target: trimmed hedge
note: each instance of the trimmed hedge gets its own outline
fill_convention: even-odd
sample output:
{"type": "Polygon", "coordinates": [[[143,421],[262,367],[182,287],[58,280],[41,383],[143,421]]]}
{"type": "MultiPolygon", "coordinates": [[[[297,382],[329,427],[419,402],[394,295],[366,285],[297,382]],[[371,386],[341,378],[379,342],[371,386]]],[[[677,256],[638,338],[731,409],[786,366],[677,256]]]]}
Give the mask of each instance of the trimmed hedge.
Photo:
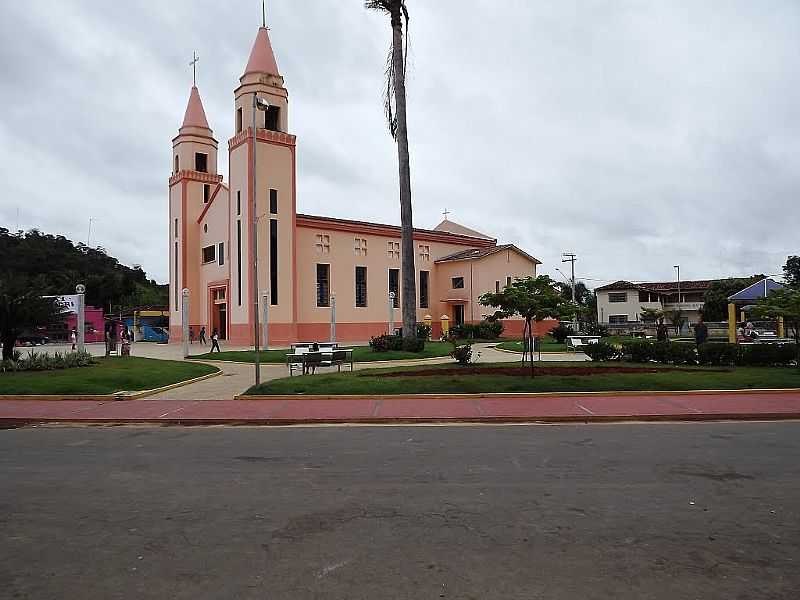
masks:
{"type": "Polygon", "coordinates": [[[664,364],[718,366],[787,366],[796,361],[796,349],[794,345],[761,344],[751,345],[740,345],[727,343],[711,342],[703,344],[698,348],[694,343],[684,342],[660,342],[648,340],[631,340],[622,343],[622,354],[625,359],[638,363],[655,362],[664,364]]]}
{"type": "Polygon", "coordinates": [[[425,347],[425,340],[419,338],[405,339],[400,336],[384,334],[376,337],[372,337],[369,344],[373,351],[378,352],[403,351],[417,353],[422,352],[425,347]]]}
{"type": "Polygon", "coordinates": [[[623,356],[619,349],[613,345],[601,340],[596,343],[589,344],[582,348],[583,352],[594,361],[612,361],[621,360],[623,356]]]}
{"type": "Polygon", "coordinates": [[[459,339],[496,339],[500,337],[503,331],[503,324],[499,321],[488,321],[484,320],[477,324],[466,324],[450,327],[450,336],[459,339]]]}

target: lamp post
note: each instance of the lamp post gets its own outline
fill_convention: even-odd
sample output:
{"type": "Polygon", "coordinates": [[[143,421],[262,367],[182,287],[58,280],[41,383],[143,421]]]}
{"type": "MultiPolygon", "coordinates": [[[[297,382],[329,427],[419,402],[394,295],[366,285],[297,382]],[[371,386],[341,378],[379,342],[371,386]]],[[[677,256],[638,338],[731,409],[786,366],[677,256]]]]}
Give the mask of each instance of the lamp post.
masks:
{"type": "Polygon", "coordinates": [[[393,336],[394,324],[394,300],[396,296],[395,292],[389,292],[388,301],[388,308],[389,312],[388,317],[388,334],[393,336]]]}
{"type": "Polygon", "coordinates": [[[260,384],[259,326],[259,307],[258,274],[257,235],[257,162],[256,158],[257,152],[256,119],[257,110],[266,111],[270,106],[268,101],[257,96],[257,92],[254,92],[252,110],[252,141],[253,145],[252,154],[252,186],[251,209],[251,248],[253,268],[252,276],[254,328],[255,374],[255,385],[260,384]]]}
{"type": "Polygon", "coordinates": [[[330,336],[330,341],[335,343],[336,339],[336,295],[332,293],[330,296],[331,313],[330,336]]]}
{"type": "Polygon", "coordinates": [[[185,288],[182,291],[181,324],[182,322],[182,345],[183,357],[186,358],[189,356],[189,301],[190,293],[189,289],[185,288]]]}
{"type": "Polygon", "coordinates": [[[85,346],[85,294],[86,288],[84,284],[78,284],[76,287],[77,300],[78,304],[77,325],[77,350],[80,352],[84,352],[85,346]]]}
{"type": "Polygon", "coordinates": [[[269,350],[269,292],[263,292],[261,295],[261,302],[264,307],[264,337],[263,342],[264,350],[269,350]]]}
{"type": "MultiPolygon", "coordinates": [[[[677,290],[678,298],[676,310],[679,311],[681,310],[681,288],[680,269],[680,265],[673,265],[677,272],[677,290]]],[[[677,325],[679,335],[682,330],[682,323],[679,321],[677,325]]]]}

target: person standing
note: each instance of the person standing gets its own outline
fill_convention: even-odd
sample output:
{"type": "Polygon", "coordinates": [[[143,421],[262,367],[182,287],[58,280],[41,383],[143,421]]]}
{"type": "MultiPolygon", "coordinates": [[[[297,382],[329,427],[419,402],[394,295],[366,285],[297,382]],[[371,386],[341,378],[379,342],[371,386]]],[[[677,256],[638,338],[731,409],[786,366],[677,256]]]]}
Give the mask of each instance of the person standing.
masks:
{"type": "Polygon", "coordinates": [[[76,330],[77,329],[73,328],[70,333],[70,338],[72,352],[76,350],[77,336],[76,330]]]}
{"type": "Polygon", "coordinates": [[[219,344],[219,337],[217,329],[213,329],[211,337],[211,348],[210,352],[213,353],[216,347],[217,352],[221,354],[221,350],[219,344]]]}
{"type": "Polygon", "coordinates": [[[699,320],[695,325],[694,334],[695,332],[695,342],[698,347],[701,345],[706,343],[708,339],[708,328],[704,321],[702,315],[699,320]]]}
{"type": "Polygon", "coordinates": [[[190,327],[189,330],[189,338],[190,344],[193,344],[194,338],[194,331],[193,327],[190,327]]]}
{"type": "Polygon", "coordinates": [[[664,342],[668,341],[668,330],[665,324],[663,319],[660,319],[658,323],[657,330],[657,342],[664,342]]]}
{"type": "Polygon", "coordinates": [[[199,334],[199,341],[202,345],[206,345],[207,342],[206,337],[206,330],[205,326],[201,326],[201,328],[199,334]]]}

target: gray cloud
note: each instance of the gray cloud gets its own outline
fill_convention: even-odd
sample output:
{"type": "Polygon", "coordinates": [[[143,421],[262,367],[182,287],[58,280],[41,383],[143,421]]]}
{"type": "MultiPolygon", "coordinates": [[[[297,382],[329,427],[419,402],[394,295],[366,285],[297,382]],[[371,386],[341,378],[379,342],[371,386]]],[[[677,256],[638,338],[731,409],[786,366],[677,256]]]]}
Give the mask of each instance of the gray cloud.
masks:
{"type": "MultiPolygon", "coordinates": [[[[443,0],[412,3],[409,112],[416,225],[433,227],[447,207],[455,220],[520,245],[545,262],[544,271],[553,273],[565,249],[579,253],[578,274],[588,278],[669,279],[678,262],[686,279],[778,271],[788,253],[797,253],[800,170],[800,58],[795,51],[800,8],[795,2],[775,0],[768,11],[753,2],[554,3],[507,0],[500,11],[496,2],[476,0],[465,10],[462,2],[443,0]]],[[[112,3],[90,0],[57,3],[37,0],[7,5],[0,27],[0,169],[6,192],[0,202],[0,221],[5,226],[34,227],[85,241],[89,217],[95,217],[93,240],[127,263],[139,263],[158,280],[165,280],[167,181],[170,169],[170,141],[180,124],[192,80],[188,62],[194,49],[199,53],[198,87],[222,150],[233,131],[233,94],[259,24],[259,3],[196,1],[112,3]]],[[[298,135],[298,210],[392,223],[399,220],[396,155],[383,120],[381,100],[389,27],[384,17],[366,12],[361,2],[271,0],[268,7],[272,41],[290,93],[292,131],[298,135]]],[[[227,162],[221,152],[220,169],[226,176],[227,162]]]]}

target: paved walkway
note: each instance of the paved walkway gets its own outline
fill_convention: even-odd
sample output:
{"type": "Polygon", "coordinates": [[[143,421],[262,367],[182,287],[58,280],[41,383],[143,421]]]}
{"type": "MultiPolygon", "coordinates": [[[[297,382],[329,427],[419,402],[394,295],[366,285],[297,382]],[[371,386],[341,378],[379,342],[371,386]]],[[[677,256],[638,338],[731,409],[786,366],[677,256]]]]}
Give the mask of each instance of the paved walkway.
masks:
{"type": "Polygon", "coordinates": [[[546,396],[438,397],[393,397],[389,399],[321,399],[303,398],[260,400],[191,400],[75,401],[0,401],[0,425],[27,424],[50,422],[83,423],[148,423],[194,425],[223,424],[267,424],[441,422],[590,421],[651,420],[800,419],[800,393],[759,392],[755,393],[722,393],[546,396]]]}

